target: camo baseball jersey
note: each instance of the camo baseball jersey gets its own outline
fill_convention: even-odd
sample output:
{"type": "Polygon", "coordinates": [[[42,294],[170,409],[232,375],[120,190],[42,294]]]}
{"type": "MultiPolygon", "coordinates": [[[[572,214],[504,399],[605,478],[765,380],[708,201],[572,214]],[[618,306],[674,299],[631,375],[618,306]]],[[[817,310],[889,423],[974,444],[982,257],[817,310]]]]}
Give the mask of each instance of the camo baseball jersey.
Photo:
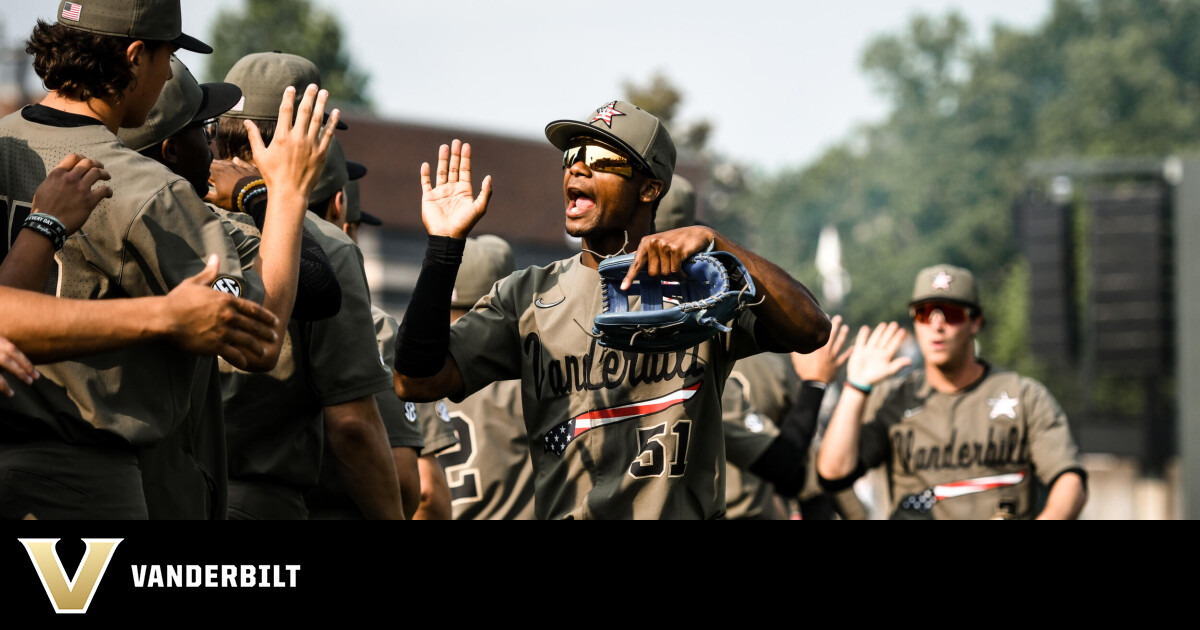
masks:
{"type": "MultiPolygon", "coordinates": [[[[222,379],[229,445],[229,474],[232,485],[254,485],[294,493],[304,492],[317,483],[324,449],[323,408],[392,389],[391,369],[385,365],[377,343],[361,252],[339,228],[308,212],[303,224],[326,254],[342,288],[342,307],[337,316],[314,322],[289,321],[277,367],[267,373],[248,373],[221,362],[222,379]]],[[[231,494],[231,507],[252,514],[253,506],[236,506],[231,494]]]]}
{"type": "Polygon", "coordinates": [[[913,370],[908,376],[892,379],[876,387],[866,402],[860,447],[860,471],[887,463],[894,518],[987,519],[1002,513],[1018,518],[1033,518],[1037,507],[1035,478],[1048,486],[1067,470],[1085,474],[1068,427],[1067,417],[1049,392],[1038,381],[985,364],[985,377],[964,391],[951,394],[939,393],[927,383],[923,370],[913,370]]]}
{"type": "Polygon", "coordinates": [[[414,419],[420,426],[425,445],[420,452],[420,456],[436,455],[460,443],[453,427],[447,400],[440,400],[435,402],[417,403],[402,401],[405,417],[410,423],[414,419]]]}
{"type": "MultiPolygon", "coordinates": [[[[375,398],[388,435],[389,442],[392,447],[411,447],[420,452],[426,447],[421,425],[416,418],[409,419],[406,414],[405,404],[395,394],[394,388],[376,394],[375,398]]],[[[371,306],[380,356],[389,370],[394,368],[396,336],[398,332],[399,326],[395,318],[376,306],[371,306]]]]}
{"type": "Polygon", "coordinates": [[[615,351],[599,346],[586,330],[602,307],[599,273],[576,256],[544,267],[531,267],[511,275],[450,328],[450,352],[464,380],[463,399],[493,382],[520,378],[522,385],[522,404],[535,476],[535,512],[538,518],[719,518],[725,513],[725,453],[720,416],[721,394],[734,360],[759,352],[752,334],[755,316],[746,309],[735,323],[732,331],[681,352],[641,354],[615,351]]]}
{"type": "Polygon", "coordinates": [[[726,481],[727,519],[779,520],[787,517],[775,506],[773,486],[749,471],[750,466],[763,454],[779,434],[779,426],[784,414],[794,402],[792,394],[798,385],[798,379],[786,354],[763,353],[737,361],[729,378],[722,402],[727,456],[727,476],[726,481]]]}
{"type": "Polygon", "coordinates": [[[526,520],[534,518],[534,483],[532,466],[521,406],[521,383],[517,379],[490,384],[461,402],[449,404],[449,415],[460,444],[439,453],[438,460],[446,473],[452,498],[453,518],[457,520],[526,520]]]}
{"type": "MultiPolygon", "coordinates": [[[[261,302],[263,295],[262,279],[253,273],[244,273],[234,247],[217,217],[210,212],[187,182],[160,164],[128,149],[102,125],[79,121],[73,126],[57,126],[27,121],[19,111],[0,120],[0,179],[7,231],[0,253],[6,254],[29,211],[33,193],[48,173],[67,153],[76,152],[105,163],[114,197],[101,201],[78,233],[69,238],[57,257],[55,294],[65,298],[94,299],[164,295],[182,281],[204,269],[206,257],[213,252],[220,257],[220,276],[213,287],[261,302]]],[[[44,424],[68,442],[102,443],[115,436],[138,447],[159,443],[196,408],[197,384],[203,385],[215,364],[212,358],[190,355],[164,341],[38,367],[44,376],[33,384],[36,395],[23,395],[0,402],[1,407],[22,418],[44,424]]],[[[82,119],[58,112],[55,119],[82,119]]]]}

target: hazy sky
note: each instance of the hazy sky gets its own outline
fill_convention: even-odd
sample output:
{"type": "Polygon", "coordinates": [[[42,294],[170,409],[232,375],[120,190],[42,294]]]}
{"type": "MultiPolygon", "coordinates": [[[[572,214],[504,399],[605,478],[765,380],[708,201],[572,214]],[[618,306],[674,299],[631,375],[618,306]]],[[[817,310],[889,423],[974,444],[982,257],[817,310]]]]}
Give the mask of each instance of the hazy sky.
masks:
{"type": "MultiPolygon", "coordinates": [[[[440,123],[533,138],[553,119],[578,117],[606,101],[620,97],[624,78],[642,82],[660,69],[686,94],[681,119],[709,118],[716,126],[710,143],[726,155],[771,169],[801,165],[863,123],[879,120],[887,109],[859,68],[861,53],[872,36],[900,31],[917,11],[940,15],[954,7],[967,16],[977,40],[986,40],[995,21],[1023,28],[1033,27],[1048,15],[1050,0],[844,0],[840,2],[744,0],[651,0],[641,3],[594,0],[574,4],[560,0],[453,0],[446,2],[355,0],[315,0],[316,5],[335,11],[346,30],[354,61],[371,74],[370,91],[382,116],[412,121],[440,123]]],[[[36,17],[52,18],[58,5],[54,0],[5,0],[0,11],[6,41],[26,36],[36,17]]],[[[217,10],[240,5],[241,0],[183,0],[184,31],[207,41],[217,10]]],[[[204,56],[183,52],[180,56],[198,76],[204,76],[204,56]]]]}

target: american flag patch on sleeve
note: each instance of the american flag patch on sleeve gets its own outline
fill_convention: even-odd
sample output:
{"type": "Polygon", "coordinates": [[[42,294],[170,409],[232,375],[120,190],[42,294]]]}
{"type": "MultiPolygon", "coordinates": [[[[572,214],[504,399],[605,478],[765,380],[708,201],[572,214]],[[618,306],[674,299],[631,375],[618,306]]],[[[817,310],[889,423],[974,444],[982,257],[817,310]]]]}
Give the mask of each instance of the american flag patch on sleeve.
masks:
{"type": "Polygon", "coordinates": [[[74,21],[79,21],[82,8],[82,5],[77,3],[65,2],[62,9],[61,18],[68,19],[74,21]]]}

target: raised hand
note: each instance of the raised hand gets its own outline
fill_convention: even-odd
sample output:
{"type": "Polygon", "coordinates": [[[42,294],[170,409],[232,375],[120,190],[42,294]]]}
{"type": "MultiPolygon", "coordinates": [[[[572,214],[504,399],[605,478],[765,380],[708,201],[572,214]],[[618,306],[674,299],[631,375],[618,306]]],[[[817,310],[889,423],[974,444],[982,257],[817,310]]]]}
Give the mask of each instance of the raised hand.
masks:
{"type": "MultiPolygon", "coordinates": [[[[11,373],[28,385],[41,376],[26,356],[12,343],[4,337],[0,337],[0,368],[11,373]]],[[[14,396],[14,391],[4,378],[0,376],[0,393],[10,397],[14,396]]]]}
{"type": "Polygon", "coordinates": [[[847,365],[847,379],[855,384],[872,386],[895,374],[900,370],[911,364],[911,359],[904,357],[893,359],[906,335],[906,331],[894,321],[887,324],[879,323],[872,332],[867,326],[861,327],[847,365]]]}
{"type": "Polygon", "coordinates": [[[450,146],[440,145],[435,185],[430,182],[430,165],[426,163],[421,164],[422,208],[422,218],[428,234],[438,236],[447,236],[455,238],[466,238],[474,226],[485,214],[492,192],[490,175],[484,178],[479,195],[474,198],[471,182],[471,149],[469,144],[463,144],[455,138],[450,146]]]}
{"type": "Polygon", "coordinates": [[[279,321],[270,311],[251,301],[235,297],[210,288],[218,276],[219,258],[214,254],[209,258],[206,268],[200,273],[183,281],[166,296],[172,332],[170,338],[180,349],[196,354],[221,356],[234,366],[245,369],[250,359],[265,356],[268,345],[279,339],[274,330],[279,321]]]}
{"type": "Polygon", "coordinates": [[[273,198],[283,195],[300,194],[306,201],[321,173],[340,113],[334,109],[322,131],[325,104],[329,93],[309,84],[293,120],[295,88],[288,86],[281,100],[276,130],[269,147],[265,145],[257,126],[250,120],[245,121],[254,160],[273,198]]]}
{"type": "Polygon", "coordinates": [[[41,212],[55,217],[61,221],[69,234],[77,232],[100,201],[113,195],[112,189],[107,184],[92,188],[99,181],[112,179],[100,162],[72,153],[63,158],[57,166],[48,173],[45,180],[36,190],[32,204],[34,212],[41,212]]]}
{"type": "Polygon", "coordinates": [[[683,261],[708,247],[715,237],[715,230],[701,226],[691,226],[644,236],[636,249],[635,257],[621,286],[622,290],[627,290],[644,266],[649,276],[667,276],[680,273],[683,261]]]}
{"type": "Polygon", "coordinates": [[[236,157],[232,160],[214,160],[211,164],[209,181],[210,189],[204,200],[228,211],[236,211],[236,197],[240,191],[235,189],[236,183],[249,176],[261,177],[259,170],[252,165],[236,157]]]}
{"type": "Polygon", "coordinates": [[[829,383],[833,381],[842,365],[846,363],[853,352],[854,348],[841,352],[848,335],[848,326],[844,325],[840,315],[835,315],[831,320],[832,328],[828,343],[824,346],[809,354],[792,353],[791,357],[793,366],[796,373],[802,380],[829,383]]]}

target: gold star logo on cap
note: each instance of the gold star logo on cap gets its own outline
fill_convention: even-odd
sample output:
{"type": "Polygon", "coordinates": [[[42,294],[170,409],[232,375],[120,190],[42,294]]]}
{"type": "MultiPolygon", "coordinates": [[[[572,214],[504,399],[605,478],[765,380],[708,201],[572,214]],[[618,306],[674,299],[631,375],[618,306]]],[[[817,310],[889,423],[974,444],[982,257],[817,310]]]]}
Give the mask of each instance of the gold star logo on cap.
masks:
{"type": "Polygon", "coordinates": [[[617,101],[612,102],[603,106],[597,110],[595,115],[590,122],[594,122],[598,120],[603,121],[611,130],[612,124],[612,118],[615,116],[622,116],[626,115],[615,108],[617,101]]]}
{"type": "Polygon", "coordinates": [[[950,290],[950,285],[952,277],[944,271],[940,271],[933,279],[931,288],[934,290],[950,290]]]}

